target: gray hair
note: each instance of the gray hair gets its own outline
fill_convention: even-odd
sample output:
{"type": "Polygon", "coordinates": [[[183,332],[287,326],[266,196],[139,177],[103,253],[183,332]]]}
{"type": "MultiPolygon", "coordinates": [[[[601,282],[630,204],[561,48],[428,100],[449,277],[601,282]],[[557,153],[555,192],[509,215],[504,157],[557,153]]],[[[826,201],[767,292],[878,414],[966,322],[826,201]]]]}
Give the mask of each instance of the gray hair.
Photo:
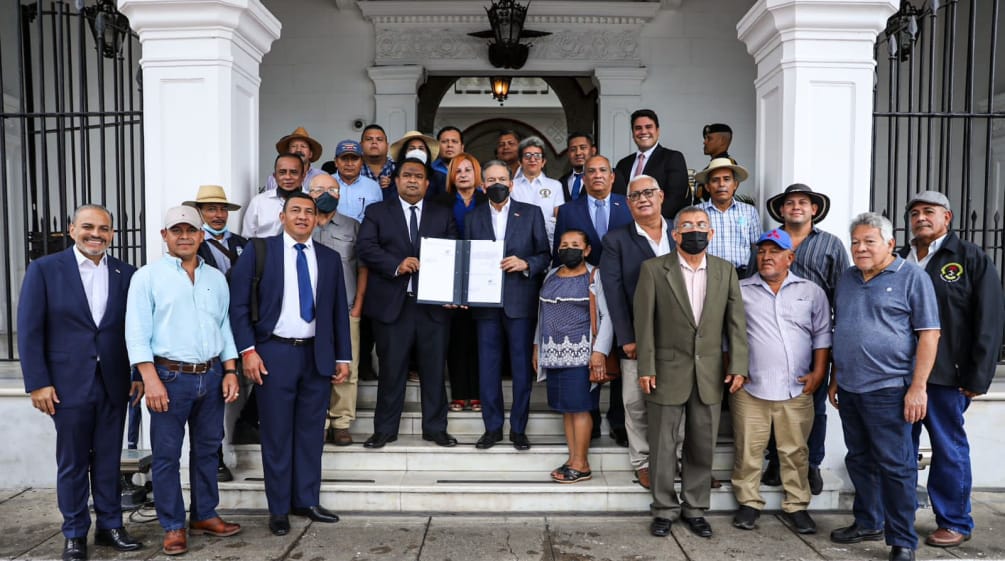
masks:
{"type": "Polygon", "coordinates": [[[481,179],[484,183],[486,177],[485,173],[488,168],[494,166],[501,166],[506,170],[507,176],[512,181],[512,175],[507,164],[503,160],[497,159],[491,159],[484,163],[481,167],[481,179]]]}
{"type": "Polygon", "coordinates": [[[545,150],[545,145],[542,139],[537,136],[529,136],[521,141],[519,144],[519,154],[521,159],[527,147],[536,147],[541,149],[543,154],[545,150]]]}
{"type": "Polygon", "coordinates": [[[661,186],[659,184],[657,179],[651,176],[644,174],[640,174],[635,177],[628,183],[627,192],[631,193],[633,185],[641,180],[647,180],[651,181],[654,186],[659,189],[662,190],[661,186]]]}
{"type": "Polygon", "coordinates": [[[852,220],[849,231],[851,235],[860,226],[864,226],[879,229],[883,242],[888,242],[894,239],[893,226],[890,220],[880,214],[873,212],[865,212],[858,215],[852,220]]]}
{"type": "Polygon", "coordinates": [[[75,209],[72,220],[72,224],[77,224],[79,213],[89,210],[99,211],[104,213],[108,216],[110,225],[114,225],[112,213],[104,206],[96,204],[84,204],[75,209]]]}
{"type": "Polygon", "coordinates": [[[678,211],[674,218],[674,223],[678,222],[678,217],[684,214],[691,213],[698,213],[702,214],[706,216],[706,220],[709,220],[710,218],[706,210],[700,206],[695,205],[691,205],[685,207],[678,211]]]}

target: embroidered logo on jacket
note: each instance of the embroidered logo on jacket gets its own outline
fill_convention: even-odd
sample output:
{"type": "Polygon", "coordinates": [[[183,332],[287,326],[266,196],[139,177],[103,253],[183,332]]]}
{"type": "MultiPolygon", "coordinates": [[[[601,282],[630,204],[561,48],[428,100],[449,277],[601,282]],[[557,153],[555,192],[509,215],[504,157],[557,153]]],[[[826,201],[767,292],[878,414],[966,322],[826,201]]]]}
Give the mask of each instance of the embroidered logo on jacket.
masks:
{"type": "Polygon", "coordinates": [[[962,265],[958,263],[952,262],[943,266],[940,271],[940,277],[943,281],[954,283],[961,279],[964,273],[964,269],[962,265]]]}

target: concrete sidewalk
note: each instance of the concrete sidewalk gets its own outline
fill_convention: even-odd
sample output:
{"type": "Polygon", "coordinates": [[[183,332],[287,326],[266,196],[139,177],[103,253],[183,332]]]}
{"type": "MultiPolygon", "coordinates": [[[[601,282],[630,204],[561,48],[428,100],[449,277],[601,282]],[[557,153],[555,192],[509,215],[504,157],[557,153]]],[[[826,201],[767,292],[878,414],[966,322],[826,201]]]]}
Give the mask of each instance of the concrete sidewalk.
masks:
{"type": "MultiPolygon", "coordinates": [[[[462,516],[457,515],[397,516],[342,512],[342,522],[332,525],[312,523],[301,517],[291,517],[293,531],[285,537],[274,537],[268,532],[265,513],[223,513],[228,520],[242,524],[244,532],[231,538],[189,537],[190,553],[176,558],[187,560],[238,560],[277,559],[303,561],[448,561],[532,560],[537,561],[677,561],[746,560],[885,560],[889,550],[879,542],[841,546],[828,541],[829,532],[852,521],[849,513],[814,514],[819,530],[816,535],[800,536],[787,529],[774,514],[762,514],[758,529],[748,532],[732,528],[729,513],[708,516],[716,535],[710,540],[698,538],[681,525],[674,525],[671,538],[657,539],[648,534],[649,517],[616,515],[462,516]]],[[[53,489],[0,490],[0,559],[59,559],[63,542],[53,489]]],[[[1005,559],[1005,493],[977,492],[972,499],[977,526],[973,539],[960,547],[946,550],[921,546],[917,559],[1005,559]]],[[[131,534],[145,542],[146,548],[126,555],[89,543],[90,559],[169,559],[159,551],[163,532],[155,520],[144,523],[154,513],[145,511],[126,523],[131,534]]],[[[920,510],[917,525],[922,537],[935,528],[931,510],[920,510]]]]}

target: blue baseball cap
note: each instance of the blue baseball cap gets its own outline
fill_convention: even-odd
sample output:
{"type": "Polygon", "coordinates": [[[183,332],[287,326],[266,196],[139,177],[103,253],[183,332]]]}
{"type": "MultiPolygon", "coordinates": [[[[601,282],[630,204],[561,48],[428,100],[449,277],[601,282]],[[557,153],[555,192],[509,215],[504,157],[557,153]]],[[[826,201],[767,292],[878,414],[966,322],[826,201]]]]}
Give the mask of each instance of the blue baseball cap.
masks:
{"type": "Polygon", "coordinates": [[[767,242],[773,242],[779,247],[784,250],[790,250],[793,248],[790,236],[783,230],[777,228],[762,234],[756,243],[758,245],[767,242]]]}
{"type": "Polygon", "coordinates": [[[362,157],[362,150],[359,143],[351,139],[347,139],[338,143],[336,150],[335,157],[337,158],[345,154],[355,154],[362,157]]]}

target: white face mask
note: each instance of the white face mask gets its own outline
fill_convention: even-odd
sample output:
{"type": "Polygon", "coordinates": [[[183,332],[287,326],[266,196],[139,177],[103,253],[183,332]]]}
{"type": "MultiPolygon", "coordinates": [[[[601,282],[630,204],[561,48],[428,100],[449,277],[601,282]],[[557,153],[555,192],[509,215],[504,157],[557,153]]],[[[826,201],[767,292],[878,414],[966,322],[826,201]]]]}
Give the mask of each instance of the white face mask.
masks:
{"type": "Polygon", "coordinates": [[[419,160],[424,163],[428,163],[428,158],[426,152],[420,149],[413,149],[405,153],[406,159],[410,158],[414,158],[419,160]]]}

